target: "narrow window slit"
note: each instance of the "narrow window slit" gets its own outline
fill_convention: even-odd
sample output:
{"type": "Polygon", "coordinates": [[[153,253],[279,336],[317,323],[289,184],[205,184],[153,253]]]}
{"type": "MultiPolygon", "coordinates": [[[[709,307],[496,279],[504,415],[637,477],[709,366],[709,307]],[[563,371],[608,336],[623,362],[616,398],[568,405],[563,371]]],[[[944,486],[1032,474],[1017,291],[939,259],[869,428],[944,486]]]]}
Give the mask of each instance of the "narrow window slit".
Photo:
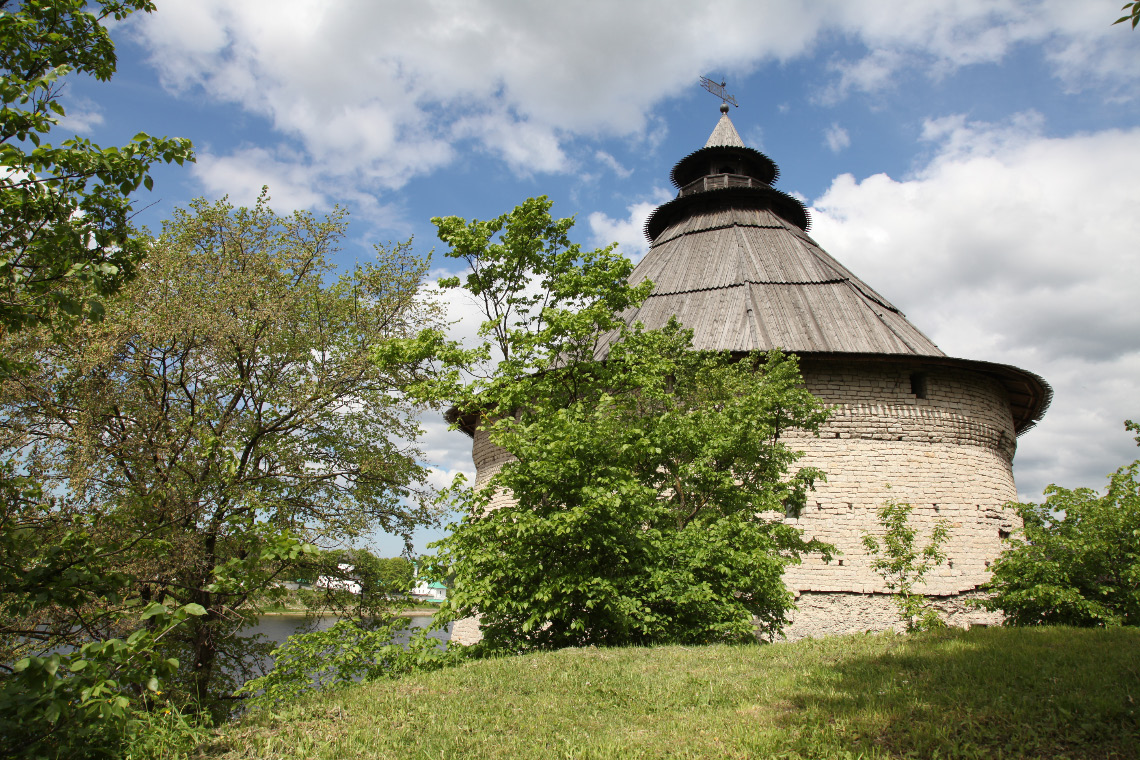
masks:
{"type": "Polygon", "coordinates": [[[910,375],[910,382],[911,394],[918,399],[927,399],[927,377],[925,373],[917,372],[910,375]]]}

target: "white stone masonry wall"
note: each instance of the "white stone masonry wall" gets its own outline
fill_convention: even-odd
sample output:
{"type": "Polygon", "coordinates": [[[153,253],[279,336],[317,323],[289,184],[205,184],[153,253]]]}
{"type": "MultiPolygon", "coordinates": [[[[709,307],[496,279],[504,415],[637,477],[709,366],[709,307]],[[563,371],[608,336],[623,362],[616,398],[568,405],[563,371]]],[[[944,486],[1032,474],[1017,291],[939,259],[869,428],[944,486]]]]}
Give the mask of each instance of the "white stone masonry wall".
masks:
{"type": "MultiPolygon", "coordinates": [[[[984,374],[951,368],[808,359],[801,362],[806,387],[833,412],[817,437],[793,430],[784,439],[805,453],[795,466],[816,466],[827,474],[827,482],[818,484],[799,518],[784,518],[804,531],[805,538],[818,538],[836,546],[841,553],[828,564],[813,556],[785,571],[785,582],[798,599],[799,609],[787,633],[790,638],[895,627],[900,624],[881,579],[872,571],[861,539],[865,532],[880,534],[876,512],[889,498],[913,505],[912,519],[923,541],[937,521],[949,522],[948,561],[930,573],[923,592],[940,597],[952,624],[997,624],[1001,617],[965,606],[964,599],[989,578],[989,565],[1002,551],[1002,539],[1020,526],[1016,513],[1003,505],[1017,497],[1011,469],[1016,442],[1008,398],[1000,383],[984,374]],[[921,373],[917,381],[925,399],[912,394],[912,374],[921,373]]],[[[473,458],[477,471],[476,485],[484,485],[511,456],[477,430],[473,444],[473,458]]],[[[506,504],[510,497],[500,494],[492,505],[506,504]]]]}

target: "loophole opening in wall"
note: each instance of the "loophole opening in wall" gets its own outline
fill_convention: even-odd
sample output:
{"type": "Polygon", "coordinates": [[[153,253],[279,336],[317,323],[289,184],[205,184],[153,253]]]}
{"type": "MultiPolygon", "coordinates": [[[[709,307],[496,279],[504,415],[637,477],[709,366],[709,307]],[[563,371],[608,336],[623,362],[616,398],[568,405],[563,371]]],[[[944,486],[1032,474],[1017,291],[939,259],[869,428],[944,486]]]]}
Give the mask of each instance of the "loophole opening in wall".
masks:
{"type": "Polygon", "coordinates": [[[920,399],[927,399],[928,381],[925,373],[917,372],[910,375],[910,382],[911,394],[920,399]]]}

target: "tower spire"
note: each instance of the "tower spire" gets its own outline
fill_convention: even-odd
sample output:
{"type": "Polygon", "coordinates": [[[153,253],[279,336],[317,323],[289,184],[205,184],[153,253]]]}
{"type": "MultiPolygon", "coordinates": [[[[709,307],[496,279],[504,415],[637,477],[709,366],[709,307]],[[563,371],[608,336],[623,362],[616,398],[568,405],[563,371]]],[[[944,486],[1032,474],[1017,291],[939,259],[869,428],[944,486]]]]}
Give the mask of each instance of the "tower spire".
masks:
{"type": "Polygon", "coordinates": [[[728,104],[724,102],[721,106],[721,116],[713,131],[707,141],[705,147],[746,147],[735,128],[728,115],[728,104]]]}

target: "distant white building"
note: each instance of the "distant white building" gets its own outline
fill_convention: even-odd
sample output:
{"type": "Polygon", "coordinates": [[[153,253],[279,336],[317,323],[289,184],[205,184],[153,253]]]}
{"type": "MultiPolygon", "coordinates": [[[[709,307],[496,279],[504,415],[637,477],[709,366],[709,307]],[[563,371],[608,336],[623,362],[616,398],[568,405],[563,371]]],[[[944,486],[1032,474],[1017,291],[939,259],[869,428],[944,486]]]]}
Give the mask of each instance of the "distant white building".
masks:
{"type": "Polygon", "coordinates": [[[446,599],[447,593],[447,587],[438,582],[431,582],[429,583],[425,580],[419,580],[412,590],[411,594],[415,597],[421,598],[428,601],[442,601],[446,599]]]}
{"type": "MultiPolygon", "coordinates": [[[[362,586],[358,581],[350,578],[342,578],[321,575],[313,585],[317,588],[324,588],[332,590],[347,591],[358,596],[362,591],[362,586]]],[[[349,564],[338,564],[338,570],[347,575],[354,571],[354,566],[349,564]]]]}
{"type": "Polygon", "coordinates": [[[444,584],[437,582],[430,582],[420,577],[419,572],[418,563],[415,563],[415,584],[411,591],[411,596],[423,601],[436,602],[441,602],[447,598],[447,588],[444,584]]]}

